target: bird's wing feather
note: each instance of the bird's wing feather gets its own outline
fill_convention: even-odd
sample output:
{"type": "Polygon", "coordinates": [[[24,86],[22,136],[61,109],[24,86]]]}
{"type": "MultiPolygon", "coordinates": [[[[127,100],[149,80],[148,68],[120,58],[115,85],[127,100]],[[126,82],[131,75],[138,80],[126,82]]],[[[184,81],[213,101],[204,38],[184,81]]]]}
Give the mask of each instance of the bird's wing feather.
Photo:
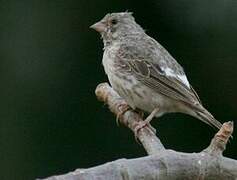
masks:
{"type": "Polygon", "coordinates": [[[151,88],[155,91],[176,100],[179,100],[192,105],[200,103],[201,105],[201,102],[197,94],[189,83],[183,70],[183,69],[171,55],[156,41],[154,39],[147,36],[136,39],[128,41],[131,43],[125,43],[121,45],[119,50],[117,56],[121,64],[126,64],[125,68],[130,69],[130,73],[134,74],[137,79],[145,85],[151,88]],[[137,45],[140,44],[140,46],[137,45]]]}
{"type": "Polygon", "coordinates": [[[128,60],[130,61],[126,61],[129,65],[131,68],[133,73],[137,79],[145,85],[151,88],[155,91],[176,100],[179,100],[185,102],[189,104],[193,104],[199,102],[197,95],[193,93],[193,90],[188,87],[184,83],[174,76],[167,76],[163,70],[156,64],[149,62],[145,60],[128,60]]]}

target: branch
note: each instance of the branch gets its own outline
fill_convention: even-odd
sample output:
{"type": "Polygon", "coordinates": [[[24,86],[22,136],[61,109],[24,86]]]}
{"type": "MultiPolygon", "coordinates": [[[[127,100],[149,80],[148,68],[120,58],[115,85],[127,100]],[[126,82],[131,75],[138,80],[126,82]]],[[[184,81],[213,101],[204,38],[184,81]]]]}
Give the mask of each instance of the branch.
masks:
{"type": "MultiPolygon", "coordinates": [[[[145,127],[138,132],[138,138],[149,155],[145,157],[133,159],[122,159],[114,161],[98,166],[86,169],[79,169],[64,175],[48,177],[44,180],[95,180],[99,179],[104,180],[123,180],[146,179],[152,180],[165,179],[171,180],[175,179],[190,180],[196,179],[199,180],[208,179],[221,180],[225,179],[232,180],[237,180],[237,161],[229,158],[223,157],[222,154],[233,131],[233,122],[226,122],[213,138],[209,146],[200,153],[184,153],[171,150],[166,150],[159,139],[149,129],[149,127],[145,127]]],[[[101,83],[96,89],[96,94],[98,99],[106,103],[114,114],[118,116],[119,114],[119,121],[134,132],[137,124],[142,118],[140,114],[128,108],[126,112],[122,113],[127,106],[126,102],[106,83],[101,83]]]]}
{"type": "MultiPolygon", "coordinates": [[[[137,126],[139,121],[143,121],[141,114],[140,114],[133,110],[129,109],[125,112],[122,115],[123,110],[129,105],[107,84],[109,83],[102,83],[97,86],[95,93],[99,100],[108,104],[109,108],[114,114],[118,116],[119,114],[119,122],[129,128],[135,133],[136,126],[137,126]]],[[[166,150],[165,149],[163,145],[159,139],[150,129],[154,127],[145,127],[139,131],[138,132],[137,137],[149,155],[155,154],[162,150],[166,150]]]]}

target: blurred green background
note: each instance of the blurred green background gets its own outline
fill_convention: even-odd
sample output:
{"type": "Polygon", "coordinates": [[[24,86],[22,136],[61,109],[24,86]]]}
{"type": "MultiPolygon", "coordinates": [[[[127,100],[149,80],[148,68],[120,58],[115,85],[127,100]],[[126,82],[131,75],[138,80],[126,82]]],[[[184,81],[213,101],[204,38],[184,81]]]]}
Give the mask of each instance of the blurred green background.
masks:
{"type": "MultiPolygon", "coordinates": [[[[27,180],[65,173],[80,167],[84,168],[93,166],[120,158],[133,158],[147,155],[142,147],[135,142],[133,134],[126,128],[116,126],[114,115],[110,113],[106,106],[96,100],[94,90],[98,83],[107,81],[101,64],[103,44],[98,34],[87,27],[100,19],[108,12],[115,12],[128,10],[133,12],[137,22],[145,28],[149,34],[159,41],[184,67],[191,83],[199,94],[205,106],[222,122],[231,120],[235,122],[237,115],[236,102],[237,96],[237,2],[233,0],[209,0],[205,1],[193,0],[184,0],[174,1],[170,0],[124,1],[114,1],[108,0],[102,1],[56,0],[52,1],[38,0],[0,0],[0,80],[1,84],[0,93],[0,180],[27,180]]],[[[157,129],[158,135],[167,148],[187,152],[198,152],[207,146],[215,131],[198,120],[183,114],[170,114],[152,122],[157,129]]],[[[225,151],[226,156],[237,159],[237,132],[225,151]]]]}

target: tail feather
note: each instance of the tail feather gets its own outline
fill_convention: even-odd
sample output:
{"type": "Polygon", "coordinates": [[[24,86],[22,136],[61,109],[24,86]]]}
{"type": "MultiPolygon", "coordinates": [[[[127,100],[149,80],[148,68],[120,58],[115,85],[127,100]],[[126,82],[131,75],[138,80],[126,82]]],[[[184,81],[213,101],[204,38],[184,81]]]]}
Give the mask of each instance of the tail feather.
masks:
{"type": "Polygon", "coordinates": [[[202,111],[200,111],[196,112],[197,118],[198,118],[205,123],[213,127],[213,128],[217,128],[219,130],[222,126],[222,124],[217,120],[205,109],[202,111]]]}

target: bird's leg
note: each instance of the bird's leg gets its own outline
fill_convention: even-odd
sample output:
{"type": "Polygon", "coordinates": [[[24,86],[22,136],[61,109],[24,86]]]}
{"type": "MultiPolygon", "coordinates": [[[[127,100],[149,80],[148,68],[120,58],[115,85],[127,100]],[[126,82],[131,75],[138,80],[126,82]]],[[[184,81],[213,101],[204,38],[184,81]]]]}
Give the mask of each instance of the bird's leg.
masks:
{"type": "Polygon", "coordinates": [[[139,131],[140,130],[146,126],[150,127],[149,128],[149,130],[153,131],[151,132],[155,134],[156,132],[156,131],[152,126],[151,128],[150,122],[155,116],[159,110],[159,108],[155,108],[150,114],[144,121],[140,121],[137,126],[136,126],[134,131],[135,135],[135,138],[137,138],[137,135],[139,131]]]}
{"type": "Polygon", "coordinates": [[[159,108],[155,108],[150,114],[144,121],[144,123],[145,121],[148,125],[150,122],[155,116],[159,111],[159,108]]]}
{"type": "Polygon", "coordinates": [[[119,120],[120,116],[124,114],[124,113],[130,109],[132,108],[125,102],[118,105],[120,106],[118,107],[119,111],[117,114],[116,119],[116,123],[119,127],[119,120]]]}

